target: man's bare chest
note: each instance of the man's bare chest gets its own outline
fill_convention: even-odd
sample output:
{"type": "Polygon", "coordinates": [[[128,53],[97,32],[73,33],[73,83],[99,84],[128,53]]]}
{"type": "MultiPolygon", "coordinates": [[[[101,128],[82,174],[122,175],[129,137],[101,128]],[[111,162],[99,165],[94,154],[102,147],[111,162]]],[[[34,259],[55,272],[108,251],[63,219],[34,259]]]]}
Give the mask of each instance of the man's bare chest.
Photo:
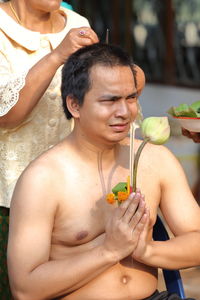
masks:
{"type": "MultiPolygon", "coordinates": [[[[107,222],[117,205],[111,205],[106,202],[106,194],[111,192],[112,188],[119,182],[125,182],[129,174],[129,170],[127,167],[116,165],[109,171],[99,170],[93,173],[88,170],[80,170],[79,174],[75,173],[68,177],[65,184],[62,185],[62,199],[59,203],[57,211],[55,216],[52,234],[52,243],[58,245],[62,245],[66,247],[70,247],[93,244],[95,240],[105,232],[105,227],[107,222]]],[[[148,207],[152,210],[152,218],[155,218],[155,213],[159,199],[159,184],[155,177],[153,181],[152,174],[145,169],[138,173],[138,185],[144,195],[145,194],[148,207]]]]}
{"type": "Polygon", "coordinates": [[[79,190],[73,192],[66,202],[63,202],[56,213],[53,231],[52,235],[53,239],[52,240],[56,243],[71,247],[73,246],[77,246],[88,243],[93,240],[94,240],[100,235],[105,232],[105,226],[107,221],[115,207],[108,204],[105,199],[105,196],[100,190],[95,193],[92,191],[88,193],[84,193],[81,196],[79,190]]]}

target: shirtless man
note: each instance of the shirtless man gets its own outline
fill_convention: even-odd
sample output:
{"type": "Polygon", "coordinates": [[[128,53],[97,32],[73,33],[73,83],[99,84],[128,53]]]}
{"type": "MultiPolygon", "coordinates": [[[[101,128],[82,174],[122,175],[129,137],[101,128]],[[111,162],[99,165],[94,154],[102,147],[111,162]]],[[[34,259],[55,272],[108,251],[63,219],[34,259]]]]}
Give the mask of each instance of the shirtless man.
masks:
{"type": "MultiPolygon", "coordinates": [[[[138,188],[136,195],[132,193],[126,201],[119,207],[107,203],[104,198],[118,182],[125,181],[129,173],[129,140],[128,135],[130,124],[138,114],[136,77],[133,65],[128,55],[116,46],[96,44],[77,51],[69,58],[64,67],[62,77],[62,92],[64,107],[67,118],[74,117],[74,130],[67,138],[33,161],[23,173],[16,186],[11,205],[10,227],[8,251],[8,264],[10,281],[13,294],[16,300],[38,300],[51,299],[74,300],[123,300],[154,299],[157,287],[157,268],[179,269],[200,265],[200,210],[191,193],[181,166],[173,155],[165,147],[146,144],[139,161],[138,188]],[[164,242],[152,241],[152,230],[159,206],[175,238],[164,242]]],[[[136,150],[142,141],[136,140],[135,145],[136,150]]],[[[158,295],[156,299],[162,299],[158,295]]]]}

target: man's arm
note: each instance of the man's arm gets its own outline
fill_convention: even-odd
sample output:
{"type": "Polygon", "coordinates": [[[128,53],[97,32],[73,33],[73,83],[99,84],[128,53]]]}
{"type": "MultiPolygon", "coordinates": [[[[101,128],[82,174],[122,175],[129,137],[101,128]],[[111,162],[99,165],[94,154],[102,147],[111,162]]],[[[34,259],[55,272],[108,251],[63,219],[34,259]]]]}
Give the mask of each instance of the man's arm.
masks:
{"type": "MultiPolygon", "coordinates": [[[[191,192],[186,179],[185,175],[181,166],[175,157],[165,148],[161,146],[154,146],[156,153],[153,154],[155,158],[152,162],[159,172],[161,188],[161,198],[160,207],[163,215],[170,229],[175,237],[167,241],[162,242],[156,241],[147,241],[147,237],[148,233],[147,226],[141,235],[138,245],[133,255],[135,259],[152,266],[170,269],[180,269],[200,265],[200,209],[191,192]],[[163,168],[159,168],[161,164],[163,168]]],[[[152,152],[147,154],[152,156],[152,152]]]]}
{"type": "Polygon", "coordinates": [[[105,238],[102,244],[82,253],[68,256],[63,260],[49,260],[51,248],[51,241],[54,224],[59,205],[58,199],[62,198],[55,173],[55,165],[52,171],[49,166],[44,170],[44,167],[37,166],[31,166],[23,173],[18,182],[14,193],[11,205],[10,226],[8,249],[8,262],[9,276],[12,292],[17,299],[35,300],[52,299],[73,291],[87,283],[123,258],[132,253],[136,245],[141,232],[147,219],[147,214],[143,197],[139,194],[133,197],[133,195],[118,208],[116,208],[107,225],[105,238]]]}

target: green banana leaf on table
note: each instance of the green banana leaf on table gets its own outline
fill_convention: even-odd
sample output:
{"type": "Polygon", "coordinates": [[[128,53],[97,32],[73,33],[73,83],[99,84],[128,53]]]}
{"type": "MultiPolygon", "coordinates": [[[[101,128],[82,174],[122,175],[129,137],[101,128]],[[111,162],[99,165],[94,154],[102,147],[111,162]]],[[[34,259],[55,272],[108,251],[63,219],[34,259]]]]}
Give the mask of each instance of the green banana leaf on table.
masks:
{"type": "Polygon", "coordinates": [[[190,105],[184,103],[179,105],[178,107],[172,106],[167,112],[174,117],[185,117],[196,118],[200,118],[200,101],[196,101],[190,105]]]}

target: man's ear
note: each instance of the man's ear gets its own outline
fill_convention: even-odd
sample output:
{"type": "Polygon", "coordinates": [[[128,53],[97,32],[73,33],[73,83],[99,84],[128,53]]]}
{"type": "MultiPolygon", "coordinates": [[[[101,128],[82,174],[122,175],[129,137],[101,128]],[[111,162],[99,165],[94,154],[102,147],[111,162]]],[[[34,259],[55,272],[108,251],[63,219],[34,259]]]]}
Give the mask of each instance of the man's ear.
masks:
{"type": "Polygon", "coordinates": [[[135,70],[136,72],[136,76],[137,86],[138,96],[140,95],[145,85],[145,75],[143,71],[138,65],[134,65],[135,70]]]}
{"type": "Polygon", "coordinates": [[[78,100],[72,96],[68,95],[66,98],[66,105],[69,111],[73,117],[74,118],[79,118],[79,109],[80,107],[78,103],[78,100]]]}

